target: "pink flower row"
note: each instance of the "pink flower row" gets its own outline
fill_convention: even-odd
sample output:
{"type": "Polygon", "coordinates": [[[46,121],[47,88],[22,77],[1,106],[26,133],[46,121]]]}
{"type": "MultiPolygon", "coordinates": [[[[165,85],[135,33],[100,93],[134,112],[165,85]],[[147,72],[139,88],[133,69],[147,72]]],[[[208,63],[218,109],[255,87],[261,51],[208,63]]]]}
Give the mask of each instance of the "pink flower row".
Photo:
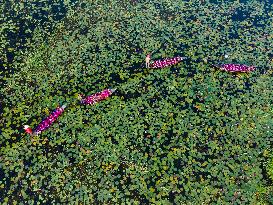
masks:
{"type": "MultiPolygon", "coordinates": [[[[53,122],[64,112],[64,107],[65,109],[66,105],[62,105],[64,106],[58,107],[46,118],[33,130],[27,125],[24,126],[25,132],[33,136],[37,136],[38,135],[43,131],[50,127],[53,122]]],[[[107,89],[89,96],[85,97],[82,95],[79,96],[80,99],[82,104],[87,104],[91,105],[96,103],[109,97],[116,89],[107,89]]]]}
{"type": "MultiPolygon", "coordinates": [[[[67,105],[62,105],[64,106],[58,107],[45,119],[33,130],[27,125],[24,126],[25,132],[31,135],[38,135],[43,131],[50,127],[53,122],[63,113],[66,106],[67,105]]],[[[91,105],[103,100],[109,97],[116,89],[107,89],[89,96],[85,97],[83,95],[79,95],[79,98],[82,104],[87,104],[91,105]]],[[[176,57],[172,58],[168,58],[163,60],[157,60],[148,65],[149,68],[162,68],[174,65],[185,59],[184,57],[176,57]]],[[[255,70],[255,67],[251,66],[244,65],[238,64],[222,64],[224,65],[216,66],[223,70],[231,72],[247,72],[255,70]]],[[[146,59],[146,63],[149,63],[150,59],[150,55],[147,55],[146,59]]]]}

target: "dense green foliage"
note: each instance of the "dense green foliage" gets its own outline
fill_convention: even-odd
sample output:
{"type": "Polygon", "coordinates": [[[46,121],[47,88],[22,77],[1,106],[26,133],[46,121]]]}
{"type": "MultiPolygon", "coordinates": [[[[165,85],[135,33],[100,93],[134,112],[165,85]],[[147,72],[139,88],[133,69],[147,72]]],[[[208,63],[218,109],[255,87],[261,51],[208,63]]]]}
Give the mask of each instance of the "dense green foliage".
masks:
{"type": "Polygon", "coordinates": [[[66,14],[55,19],[51,4],[44,3],[43,7],[48,12],[45,19],[38,19],[32,13],[33,3],[20,4],[20,8],[1,6],[3,12],[15,11],[16,15],[23,16],[20,21],[29,22],[33,25],[33,32],[25,40],[19,49],[10,40],[6,28],[17,34],[16,18],[9,14],[1,18],[5,23],[1,28],[1,55],[6,56],[8,52],[13,52],[15,58],[10,61],[1,56],[1,62],[6,69],[13,69],[14,73],[2,77],[6,86],[1,87],[3,111],[1,116],[0,161],[0,199],[4,203],[24,202],[28,204],[40,203],[99,204],[189,204],[272,204],[273,159],[270,154],[272,133],[272,69],[273,8],[269,3],[252,0],[242,4],[238,1],[221,3],[198,1],[177,1],[163,0],[157,3],[145,1],[111,1],[85,0],[73,4],[67,0],[57,4],[66,14]],[[23,132],[22,125],[28,124],[33,128],[58,105],[69,102],[68,107],[56,123],[38,137],[31,138],[23,132]],[[145,70],[143,60],[146,54],[153,51],[153,59],[178,55],[188,56],[188,60],[170,68],[159,70],[145,70]],[[91,94],[110,87],[118,89],[109,99],[92,106],[81,106],[76,98],[78,93],[91,94]],[[254,73],[238,75],[222,72],[210,65],[214,63],[227,62],[247,63],[258,67],[254,73]],[[222,58],[226,54],[230,56],[226,59],[222,58]]]}

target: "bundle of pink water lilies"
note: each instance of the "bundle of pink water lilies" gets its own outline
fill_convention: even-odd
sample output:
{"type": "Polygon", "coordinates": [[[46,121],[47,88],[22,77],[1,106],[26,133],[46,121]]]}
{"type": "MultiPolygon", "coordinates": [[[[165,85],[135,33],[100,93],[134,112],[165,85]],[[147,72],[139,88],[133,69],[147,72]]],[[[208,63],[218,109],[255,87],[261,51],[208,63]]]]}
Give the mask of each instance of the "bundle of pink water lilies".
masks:
{"type": "MultiPolygon", "coordinates": [[[[47,117],[33,130],[27,125],[24,125],[24,128],[25,132],[32,136],[36,136],[40,134],[42,132],[50,127],[54,121],[56,121],[59,116],[63,113],[65,108],[66,108],[66,105],[62,105],[61,107],[59,106],[47,117]]],[[[156,60],[150,63],[151,57],[150,53],[146,57],[146,67],[149,68],[155,69],[168,67],[177,64],[187,58],[178,56],[173,58],[169,58],[161,60],[156,60]]],[[[109,97],[116,89],[106,89],[102,91],[85,97],[84,95],[80,94],[79,97],[81,104],[92,105],[101,101],[109,97]]],[[[229,72],[250,72],[255,70],[255,66],[249,66],[242,64],[224,64],[220,65],[214,65],[217,67],[221,70],[229,72]]]]}

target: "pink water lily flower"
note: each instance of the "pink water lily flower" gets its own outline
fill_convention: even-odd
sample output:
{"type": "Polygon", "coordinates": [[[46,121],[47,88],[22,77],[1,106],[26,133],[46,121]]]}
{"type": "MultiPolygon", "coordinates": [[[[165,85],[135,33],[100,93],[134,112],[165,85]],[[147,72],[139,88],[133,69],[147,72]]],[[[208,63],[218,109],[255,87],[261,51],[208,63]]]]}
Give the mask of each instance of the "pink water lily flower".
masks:
{"type": "Polygon", "coordinates": [[[215,66],[220,68],[220,70],[222,70],[230,72],[250,72],[255,70],[255,67],[253,66],[249,66],[242,64],[224,64],[220,65],[217,65],[215,66]]]}
{"type": "Polygon", "coordinates": [[[82,104],[87,104],[91,105],[103,100],[109,97],[116,89],[107,89],[102,91],[89,96],[85,97],[81,94],[80,93],[79,98],[82,104]]]}
{"type": "Polygon", "coordinates": [[[178,57],[163,59],[165,60],[157,60],[153,62],[150,64],[150,68],[164,68],[169,66],[174,65],[187,58],[185,57],[179,57],[178,55],[178,57]]]}
{"type": "Polygon", "coordinates": [[[24,128],[25,132],[31,135],[36,136],[40,134],[43,131],[47,129],[51,126],[53,122],[57,120],[57,119],[64,111],[64,107],[65,109],[66,105],[64,105],[60,107],[59,106],[45,119],[32,131],[32,129],[27,125],[24,126],[24,128]]]}

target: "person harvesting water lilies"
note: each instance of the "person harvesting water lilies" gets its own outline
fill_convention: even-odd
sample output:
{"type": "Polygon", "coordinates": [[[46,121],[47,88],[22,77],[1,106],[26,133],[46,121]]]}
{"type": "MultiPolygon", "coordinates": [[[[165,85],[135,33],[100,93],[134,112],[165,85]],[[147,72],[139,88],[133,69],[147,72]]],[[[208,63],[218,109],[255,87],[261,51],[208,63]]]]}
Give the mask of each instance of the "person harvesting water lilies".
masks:
{"type": "Polygon", "coordinates": [[[24,129],[26,133],[32,135],[33,133],[32,129],[27,125],[24,125],[24,129]]]}
{"type": "Polygon", "coordinates": [[[146,68],[149,68],[150,66],[151,54],[148,54],[146,57],[145,62],[146,60],[146,68]]]}

